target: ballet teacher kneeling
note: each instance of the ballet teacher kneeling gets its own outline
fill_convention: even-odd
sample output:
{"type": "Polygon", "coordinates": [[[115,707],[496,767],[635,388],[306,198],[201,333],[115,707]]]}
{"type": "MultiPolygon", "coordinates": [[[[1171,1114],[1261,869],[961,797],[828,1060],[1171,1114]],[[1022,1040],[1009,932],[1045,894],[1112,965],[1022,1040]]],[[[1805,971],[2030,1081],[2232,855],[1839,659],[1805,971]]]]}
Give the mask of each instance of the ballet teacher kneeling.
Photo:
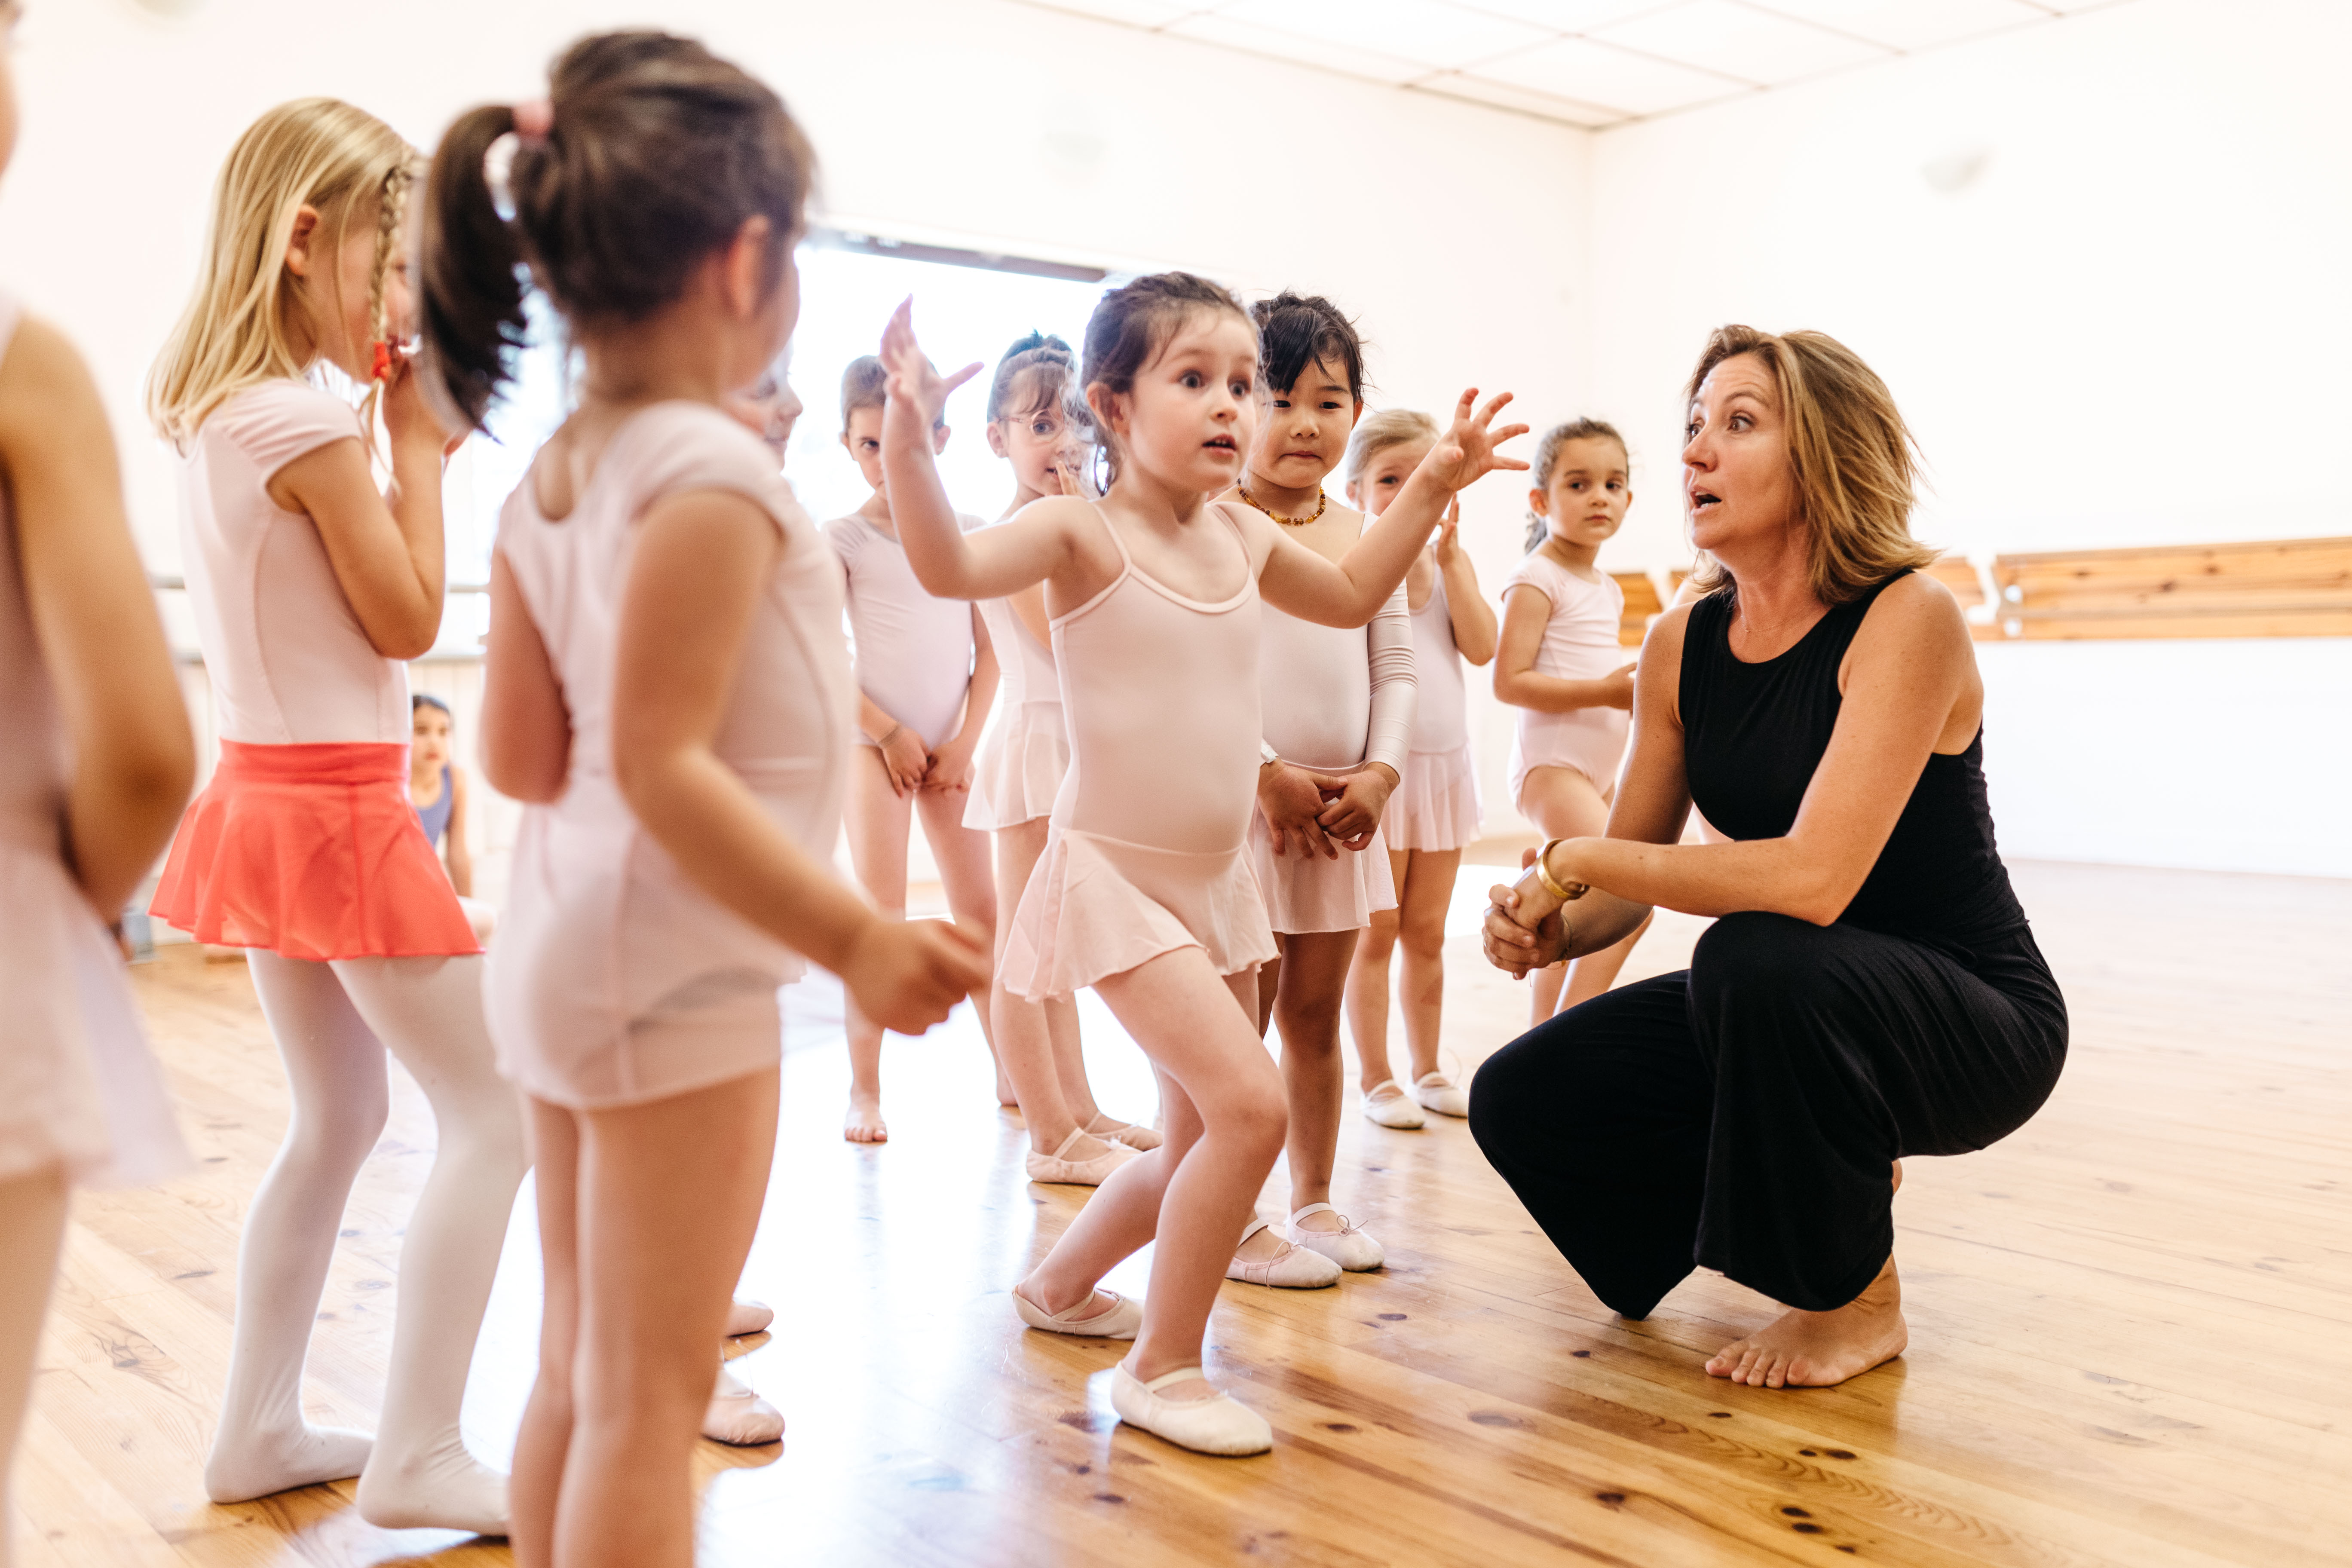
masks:
{"type": "Polygon", "coordinates": [[[1713,334],[1689,381],[1682,479],[1700,595],[1659,617],[1639,658],[1630,747],[1605,837],[1553,840],[1514,887],[1495,889],[1484,931],[1488,959],[1516,975],[1608,948],[1658,907],[1714,918],[1685,971],[1629,984],[1556,1016],[1500,1049],[1475,1076],[1469,1119],[1482,1150],[1601,1300],[1629,1320],[1643,1318],[1696,1265],[1717,1269],[1789,1309],[1706,1363],[1709,1373],[1763,1386],[1840,1384],[1906,1348],[1890,1217],[1901,1158],[1979,1150],[2020,1127],[2052,1092],[2066,1055],[2067,1014],[1997,852],[1982,768],[1982,688],[1965,618],[1909,531],[1916,452],[1888,389],[1851,351],[1820,332],[1773,335],[1735,325],[1713,334]],[[1680,843],[1693,805],[1727,842],[1680,843]]]}

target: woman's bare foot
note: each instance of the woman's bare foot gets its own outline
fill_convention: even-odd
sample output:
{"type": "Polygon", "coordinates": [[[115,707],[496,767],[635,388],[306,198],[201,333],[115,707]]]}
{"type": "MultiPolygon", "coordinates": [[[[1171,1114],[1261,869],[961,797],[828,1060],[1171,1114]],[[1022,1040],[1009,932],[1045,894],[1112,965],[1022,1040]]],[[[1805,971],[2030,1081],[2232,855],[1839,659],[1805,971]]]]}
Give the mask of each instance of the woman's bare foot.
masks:
{"type": "Polygon", "coordinates": [[[856,1143],[879,1144],[888,1142],[888,1132],[880,1110],[878,1092],[865,1092],[853,1088],[844,1124],[844,1136],[846,1141],[856,1143]]]}
{"type": "Polygon", "coordinates": [[[1753,1386],[1826,1386],[1840,1384],[1900,1355],[1907,1346],[1907,1328],[1900,1309],[1900,1287],[1892,1258],[1855,1300],[1831,1311],[1790,1310],[1764,1330],[1726,1346],[1705,1364],[1707,1373],[1753,1386]]]}

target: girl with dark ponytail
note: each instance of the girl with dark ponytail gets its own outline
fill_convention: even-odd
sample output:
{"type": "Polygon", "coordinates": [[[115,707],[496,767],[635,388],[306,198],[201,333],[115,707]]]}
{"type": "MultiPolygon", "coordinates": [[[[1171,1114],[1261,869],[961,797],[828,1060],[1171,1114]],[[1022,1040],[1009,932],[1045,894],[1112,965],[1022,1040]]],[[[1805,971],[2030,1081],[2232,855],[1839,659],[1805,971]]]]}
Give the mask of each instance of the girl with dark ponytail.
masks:
{"type": "Polygon", "coordinates": [[[461,417],[478,426],[506,383],[523,332],[524,279],[545,291],[585,360],[580,406],[542,448],[502,512],[495,557],[483,722],[485,774],[527,806],[487,994],[500,1068],[523,1089],[536,1159],[546,1287],[541,1369],[517,1446],[512,1532],[519,1563],[685,1565],[693,1554],[688,1455],[711,1400],[713,1349],[761,1208],[776,1128],[780,1027],[775,992],[808,958],[839,973],[856,1003],[896,1030],[922,1033],[987,973],[978,945],[940,922],[887,923],[829,871],[845,778],[853,700],[833,557],[760,440],[726,412],[785,344],[799,308],[793,258],[814,163],[804,137],[769,88],[693,41],[639,31],[583,38],[556,61],[548,101],[474,110],[457,120],[434,159],[427,191],[423,323],[430,379],[461,417]]]}

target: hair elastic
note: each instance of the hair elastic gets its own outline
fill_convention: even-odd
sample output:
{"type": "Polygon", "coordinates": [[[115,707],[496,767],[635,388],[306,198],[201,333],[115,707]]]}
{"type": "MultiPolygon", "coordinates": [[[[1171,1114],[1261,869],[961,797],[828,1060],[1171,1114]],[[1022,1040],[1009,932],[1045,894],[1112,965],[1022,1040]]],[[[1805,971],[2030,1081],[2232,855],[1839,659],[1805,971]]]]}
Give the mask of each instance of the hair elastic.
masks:
{"type": "Polygon", "coordinates": [[[515,134],[527,144],[542,142],[551,131],[552,110],[551,100],[542,98],[516,103],[512,108],[515,134]]]}

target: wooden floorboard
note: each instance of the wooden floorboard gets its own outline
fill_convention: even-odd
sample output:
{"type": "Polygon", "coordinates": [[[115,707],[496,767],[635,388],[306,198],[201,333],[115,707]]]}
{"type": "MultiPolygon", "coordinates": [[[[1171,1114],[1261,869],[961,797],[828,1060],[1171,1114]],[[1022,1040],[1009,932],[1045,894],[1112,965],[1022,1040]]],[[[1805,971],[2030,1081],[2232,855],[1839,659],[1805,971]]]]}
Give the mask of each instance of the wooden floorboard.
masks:
{"type": "MultiPolygon", "coordinates": [[[[1228,1286],[1212,1329],[1211,1364],[1277,1426],[1276,1453],[1243,1462],[1200,1459],[1118,1426],[1107,1405],[1111,1350],[1019,1330],[1004,1290],[1069,1221],[1085,1194],[1024,1182],[1018,1120],[992,1108],[986,1061],[970,1017],[887,1053],[887,1148],[842,1144],[838,994],[814,981],[793,993],[782,1140],[744,1289],[779,1308],[778,1326],[736,1363],[793,1423],[782,1450],[704,1449],[697,1462],[705,1564],[1074,1565],[1683,1564],[1877,1563],[2293,1568],[2352,1561],[2352,883],[2032,864],[2015,874],[2074,1011],[2074,1053],[2057,1094],[2026,1130],[1976,1156],[1910,1162],[1896,1216],[1914,1344],[1905,1359],[1839,1389],[1773,1393],[1708,1380],[1699,1363],[1769,1309],[1727,1280],[1695,1276],[1639,1325],[1611,1316],[1536,1230],[1455,1121],[1408,1133],[1348,1123],[1339,1201],[1388,1245],[1390,1267],[1316,1293],[1228,1286]]],[[[135,974],[200,1170],[162,1189],[79,1196],[17,1477],[19,1560],[29,1568],[506,1563],[506,1546],[442,1531],[381,1532],[357,1519],[348,1481],[232,1508],[205,1502],[199,1477],[226,1363],[238,1226],[287,1116],[281,1079],[244,969],[180,949],[135,974]]],[[[319,1419],[367,1425],[381,1394],[404,1221],[432,1154],[433,1123],[414,1085],[394,1069],[394,1117],[354,1193],[315,1336],[306,1398],[319,1419]]],[[[516,1214],[469,1389],[466,1427],[478,1452],[503,1464],[528,1388],[536,1338],[536,1248],[527,1196],[516,1214]]],[[[1493,868],[1466,867],[1454,914],[1447,1038],[1465,1071],[1522,1026],[1526,993],[1475,960],[1474,919],[1493,868]]],[[[1148,1118],[1150,1076],[1104,1010],[1087,999],[1089,1058],[1107,1107],[1148,1118]]],[[[1664,916],[1634,956],[1628,978],[1680,967],[1705,922],[1664,916]]],[[[1148,1254],[1110,1281],[1139,1291],[1148,1254]]]]}

